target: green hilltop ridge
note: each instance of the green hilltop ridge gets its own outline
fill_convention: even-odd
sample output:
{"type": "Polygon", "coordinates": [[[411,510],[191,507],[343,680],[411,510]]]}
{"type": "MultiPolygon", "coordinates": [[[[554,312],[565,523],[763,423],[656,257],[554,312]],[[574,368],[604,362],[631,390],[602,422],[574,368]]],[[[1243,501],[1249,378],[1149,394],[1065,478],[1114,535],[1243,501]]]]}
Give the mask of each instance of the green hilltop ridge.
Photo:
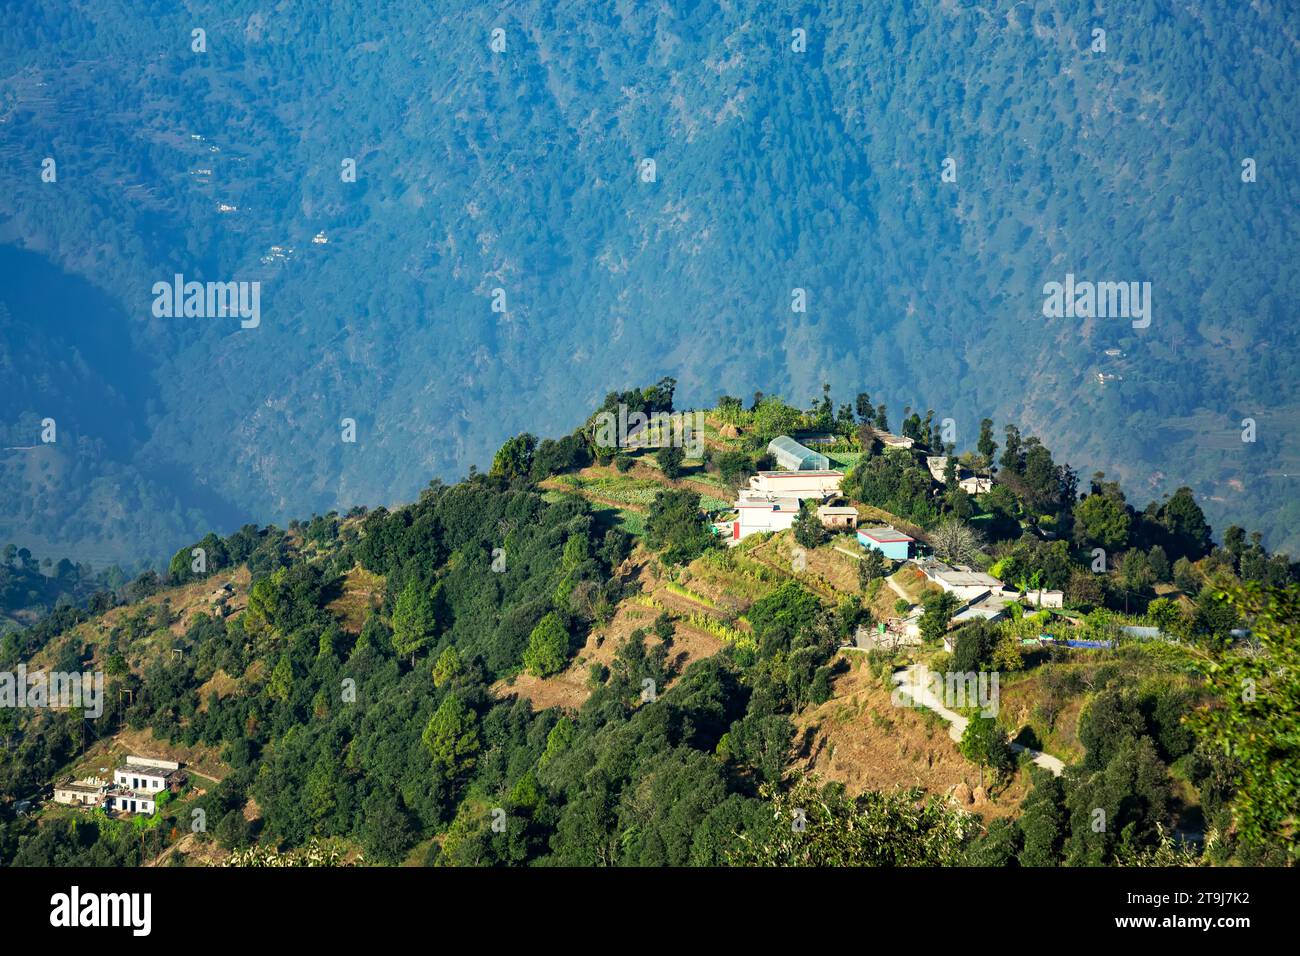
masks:
{"type": "MultiPolygon", "coordinates": [[[[888,865],[1250,865],[1297,860],[1300,567],[1236,525],[1216,539],[1189,487],[1139,508],[1100,473],[1085,484],[1035,436],[985,420],[973,448],[953,448],[934,412],[906,409],[894,419],[865,392],[837,405],[828,389],[806,409],[762,393],[682,414],[671,378],[609,395],[578,429],[555,439],[519,434],[502,444],[489,468],[452,485],[433,480],[415,502],[205,536],[127,584],[57,600],[35,622],[15,616],[0,651],[0,861],[7,865],[888,865]],[[844,475],[829,500],[863,527],[888,525],[912,540],[908,559],[884,556],[804,502],[787,528],[732,537],[734,506],[754,475],[773,471],[772,440],[783,454],[812,446],[844,475]],[[131,754],[181,762],[187,782],[152,813],[128,814],[55,802],[52,788],[120,763],[131,754]],[[21,664],[28,675],[46,671],[103,673],[102,714],[3,701],[21,664]],[[895,685],[922,665],[935,674],[996,677],[994,701],[901,705],[895,685]],[[936,584],[954,567],[1009,594],[990,616],[965,614],[983,601],[936,584]],[[609,444],[609,420],[654,422],[609,444]],[[671,445],[673,420],[696,429],[671,445]]],[[[8,552],[6,573],[29,576],[32,562],[8,552]]],[[[21,603],[37,592],[14,586],[4,600],[21,603]]]]}

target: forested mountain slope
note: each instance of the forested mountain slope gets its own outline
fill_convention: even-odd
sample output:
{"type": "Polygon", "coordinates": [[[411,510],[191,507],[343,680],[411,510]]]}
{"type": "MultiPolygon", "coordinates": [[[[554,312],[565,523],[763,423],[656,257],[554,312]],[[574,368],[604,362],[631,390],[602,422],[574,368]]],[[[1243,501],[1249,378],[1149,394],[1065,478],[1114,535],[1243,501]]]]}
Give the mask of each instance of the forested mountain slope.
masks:
{"type": "MultiPolygon", "coordinates": [[[[302,859],[417,865],[1264,865],[1297,860],[1300,565],[1234,524],[1218,547],[1190,488],[1141,509],[1100,474],[1080,496],[1076,476],[1037,438],[1008,425],[1001,448],[988,426],[961,466],[994,476],[972,495],[957,483],[954,447],[942,481],[928,469],[942,429],[914,413],[900,427],[912,448],[882,445],[883,413],[863,396],[834,417],[831,396],[807,413],[769,396],[749,410],[734,398],[704,411],[701,447],[619,448],[601,441],[601,412],[673,410],[674,383],[610,393],[586,423],[561,438],[510,437],[486,470],[452,486],[434,480],[413,503],[203,537],[177,551],[163,577],[154,572],[0,636],[0,866],[180,864],[302,859]],[[841,527],[825,528],[810,497],[788,528],[728,540],[736,491],[768,465],[775,432],[819,432],[842,474],[842,513],[911,530],[910,560],[887,558],[841,527]],[[118,766],[131,754],[184,762],[190,783],[145,814],[72,807],[51,798],[53,787],[118,766]],[[101,677],[102,709],[14,697],[14,675],[53,672],[101,677]],[[943,703],[901,697],[900,680],[924,668],[938,676],[943,703]],[[986,567],[979,595],[959,598],[930,574],[970,573],[986,567]],[[985,690],[953,697],[956,680],[985,690]]],[[[5,556],[20,584],[32,569],[5,556]]]]}
{"type": "Polygon", "coordinates": [[[1269,546],[1297,549],[1297,236],[1296,24],[1286,3],[1016,3],[754,3],[603,7],[585,3],[296,5],[191,3],[182,15],[163,2],[18,4],[0,38],[0,244],[0,363],[5,375],[0,422],[0,539],[99,562],[161,554],[208,531],[360,503],[409,500],[432,473],[453,479],[515,432],[573,419],[618,383],[675,374],[686,404],[766,386],[796,396],[866,389],[893,409],[930,406],[955,421],[962,445],[985,416],[1050,433],[1059,455],[1092,463],[1143,496],[1194,484],[1219,527],[1227,515],[1265,530],[1269,546]],[[151,288],[179,272],[189,279],[262,281],[261,325],[243,330],[233,318],[155,319],[151,288]],[[1069,274],[1093,281],[1150,281],[1152,322],[1043,318],[1043,285],[1069,274]],[[43,418],[59,421],[58,443],[40,445],[43,418]],[[339,441],[342,418],[357,420],[357,443],[339,441]],[[1242,419],[1257,421],[1257,442],[1241,442],[1242,419]],[[807,312],[792,312],[792,289],[806,290],[807,312]],[[57,182],[41,181],[45,157],[57,161],[57,182]],[[1246,157],[1257,162],[1256,182],[1241,181],[1246,157]]]}

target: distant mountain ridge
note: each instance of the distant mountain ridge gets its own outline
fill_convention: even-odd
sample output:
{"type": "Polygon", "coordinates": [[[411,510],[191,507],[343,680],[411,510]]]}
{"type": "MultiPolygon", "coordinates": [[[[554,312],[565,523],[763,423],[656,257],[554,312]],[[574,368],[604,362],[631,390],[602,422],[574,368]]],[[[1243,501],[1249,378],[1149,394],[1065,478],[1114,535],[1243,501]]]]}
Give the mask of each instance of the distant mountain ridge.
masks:
{"type": "Polygon", "coordinates": [[[36,452],[0,454],[0,539],[100,563],[166,554],[202,533],[358,504],[410,500],[431,474],[451,479],[487,462],[506,435],[576,422],[612,387],[674,374],[683,407],[771,386],[801,404],[829,381],[838,397],[866,389],[899,416],[906,404],[952,418],[964,448],[985,416],[1043,435],[1062,458],[1122,480],[1136,500],[1193,485],[1217,529],[1234,520],[1263,530],[1270,548],[1300,552],[1297,350],[1297,38],[1281,4],[1225,9],[1141,3],[1095,15],[1086,3],[954,5],[761,4],[604,12],[579,3],[521,3],[499,12],[468,3],[288,11],[248,1],[161,14],[144,2],[61,11],[20,3],[0,44],[0,244],[30,251],[1,257],[0,364],[6,371],[0,447],[31,446],[43,417],[59,420],[60,442],[36,452]],[[233,319],[154,319],[151,286],[179,272],[200,281],[261,281],[263,320],[252,330],[233,319]],[[1066,277],[1152,283],[1150,328],[1119,319],[1045,319],[1044,285],[1066,277]],[[53,280],[32,261],[90,284],[84,295],[39,305],[53,280]],[[342,419],[356,421],[356,444],[341,441],[342,419]],[[43,159],[56,160],[57,181],[42,182],[43,159]],[[1255,182],[1242,182],[1244,158],[1258,163],[1255,182]],[[807,311],[792,312],[794,289],[805,291],[807,311]]]}

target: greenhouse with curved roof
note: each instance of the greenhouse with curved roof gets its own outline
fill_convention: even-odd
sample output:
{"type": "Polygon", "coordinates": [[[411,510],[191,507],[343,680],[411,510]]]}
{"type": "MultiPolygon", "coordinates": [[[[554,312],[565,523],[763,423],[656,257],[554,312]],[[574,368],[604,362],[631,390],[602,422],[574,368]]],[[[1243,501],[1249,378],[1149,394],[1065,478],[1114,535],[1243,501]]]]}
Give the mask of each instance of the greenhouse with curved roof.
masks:
{"type": "Polygon", "coordinates": [[[775,459],[780,469],[792,471],[810,471],[827,470],[831,465],[826,455],[815,452],[789,437],[783,435],[775,438],[768,444],[767,450],[775,459]]]}

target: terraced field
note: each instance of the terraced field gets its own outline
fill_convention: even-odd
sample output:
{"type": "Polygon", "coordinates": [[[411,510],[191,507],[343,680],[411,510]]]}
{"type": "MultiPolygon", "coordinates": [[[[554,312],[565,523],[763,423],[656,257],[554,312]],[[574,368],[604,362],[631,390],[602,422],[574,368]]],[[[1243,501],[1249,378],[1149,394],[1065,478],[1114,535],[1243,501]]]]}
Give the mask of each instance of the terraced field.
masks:
{"type": "MultiPolygon", "coordinates": [[[[671,487],[688,488],[701,494],[701,507],[709,511],[724,510],[730,507],[733,499],[724,485],[705,475],[675,482],[656,475],[646,475],[647,468],[638,468],[639,473],[622,473],[610,468],[594,466],[578,473],[557,476],[540,483],[547,493],[577,493],[595,504],[608,506],[620,512],[645,513],[657,494],[671,487]]],[[[643,527],[633,533],[643,533],[643,527]]]]}

